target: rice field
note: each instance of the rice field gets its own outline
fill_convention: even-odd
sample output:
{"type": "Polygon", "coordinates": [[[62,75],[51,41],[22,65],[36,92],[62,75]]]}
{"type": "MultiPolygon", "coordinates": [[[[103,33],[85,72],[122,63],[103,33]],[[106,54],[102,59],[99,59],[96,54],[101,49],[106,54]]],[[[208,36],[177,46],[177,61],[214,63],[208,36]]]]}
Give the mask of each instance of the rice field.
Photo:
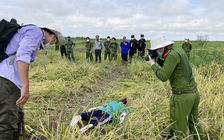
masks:
{"type": "MultiPolygon", "coordinates": [[[[147,63],[136,57],[131,64],[126,67],[122,65],[121,56],[119,55],[117,61],[110,64],[108,60],[104,61],[100,64],[93,62],[86,62],[85,55],[84,40],[72,39],[76,45],[74,51],[75,63],[69,62],[66,58],[62,59],[59,51],[55,51],[54,48],[48,49],[46,60],[47,72],[45,73],[43,66],[43,50],[39,51],[35,61],[30,66],[30,98],[24,107],[25,117],[25,123],[41,133],[43,135],[43,139],[52,140],[98,139],[125,139],[158,140],[162,139],[161,134],[169,135],[169,100],[171,96],[171,88],[168,81],[164,82],[159,81],[147,63]],[[79,113],[87,111],[89,108],[97,106],[113,101],[117,101],[126,97],[128,102],[126,106],[130,113],[126,118],[122,126],[118,125],[118,121],[108,125],[100,126],[87,132],[83,135],[80,134],[78,126],[73,132],[68,126],[73,116],[79,113]]],[[[199,107],[199,118],[204,131],[204,139],[224,139],[224,100],[223,96],[224,90],[224,76],[223,72],[224,64],[224,42],[209,42],[207,46],[203,48],[198,47],[196,42],[192,40],[193,48],[191,55],[191,63],[196,82],[197,82],[201,100],[199,107]]],[[[188,131],[185,140],[192,139],[188,131]]],[[[182,41],[176,41],[175,45],[181,46],[182,41]]],[[[27,133],[27,139],[36,139],[27,133]]],[[[147,47],[150,47],[150,43],[148,40],[147,47]]]]}

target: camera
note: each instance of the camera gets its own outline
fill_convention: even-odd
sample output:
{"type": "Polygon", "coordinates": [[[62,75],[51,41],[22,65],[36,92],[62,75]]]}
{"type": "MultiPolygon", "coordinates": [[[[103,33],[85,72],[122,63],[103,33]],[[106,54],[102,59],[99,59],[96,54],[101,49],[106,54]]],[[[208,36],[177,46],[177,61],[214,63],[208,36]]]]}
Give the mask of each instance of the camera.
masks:
{"type": "Polygon", "coordinates": [[[145,56],[145,60],[148,61],[149,61],[149,57],[147,56],[149,56],[153,59],[158,57],[158,55],[156,51],[157,50],[153,50],[147,49],[148,50],[148,54],[149,55],[145,56]]]}

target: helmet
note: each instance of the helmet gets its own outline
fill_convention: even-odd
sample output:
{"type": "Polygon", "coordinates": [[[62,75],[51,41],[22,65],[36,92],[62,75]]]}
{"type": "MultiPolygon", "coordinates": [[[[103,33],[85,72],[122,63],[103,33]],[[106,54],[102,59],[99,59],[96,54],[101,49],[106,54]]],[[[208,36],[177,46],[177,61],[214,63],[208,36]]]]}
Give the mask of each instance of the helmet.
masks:
{"type": "Polygon", "coordinates": [[[151,42],[151,46],[150,50],[154,50],[165,47],[166,46],[170,45],[174,43],[175,42],[166,40],[164,36],[160,35],[158,36],[157,36],[153,38],[152,38],[150,42],[151,42]]]}

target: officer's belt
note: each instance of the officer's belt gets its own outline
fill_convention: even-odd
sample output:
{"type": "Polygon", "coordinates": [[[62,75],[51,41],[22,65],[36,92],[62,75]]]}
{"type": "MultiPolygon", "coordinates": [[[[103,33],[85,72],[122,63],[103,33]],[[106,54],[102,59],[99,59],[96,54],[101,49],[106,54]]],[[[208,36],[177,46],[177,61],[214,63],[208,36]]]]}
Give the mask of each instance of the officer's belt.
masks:
{"type": "Polygon", "coordinates": [[[192,93],[198,91],[198,89],[196,87],[194,90],[184,91],[172,91],[173,94],[185,94],[192,93]]]}

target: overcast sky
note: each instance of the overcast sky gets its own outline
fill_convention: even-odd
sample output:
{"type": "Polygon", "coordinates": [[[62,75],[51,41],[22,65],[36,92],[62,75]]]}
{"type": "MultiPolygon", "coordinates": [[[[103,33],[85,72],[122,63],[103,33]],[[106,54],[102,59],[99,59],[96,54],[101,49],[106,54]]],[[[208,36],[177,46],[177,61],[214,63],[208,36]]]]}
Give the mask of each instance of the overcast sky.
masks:
{"type": "Polygon", "coordinates": [[[85,37],[88,36],[94,38],[97,33],[102,38],[106,38],[108,35],[112,37],[121,38],[125,35],[128,39],[132,33],[139,39],[140,34],[145,34],[145,38],[149,40],[155,36],[159,35],[163,35],[169,40],[182,40],[186,37],[189,37],[192,41],[196,39],[198,34],[206,34],[209,36],[209,40],[224,40],[224,0],[0,0],[0,19],[3,18],[9,20],[13,17],[17,19],[18,23],[30,24],[31,23],[40,26],[57,26],[62,32],[65,37],[69,35],[73,37],[81,36],[85,37]]]}

